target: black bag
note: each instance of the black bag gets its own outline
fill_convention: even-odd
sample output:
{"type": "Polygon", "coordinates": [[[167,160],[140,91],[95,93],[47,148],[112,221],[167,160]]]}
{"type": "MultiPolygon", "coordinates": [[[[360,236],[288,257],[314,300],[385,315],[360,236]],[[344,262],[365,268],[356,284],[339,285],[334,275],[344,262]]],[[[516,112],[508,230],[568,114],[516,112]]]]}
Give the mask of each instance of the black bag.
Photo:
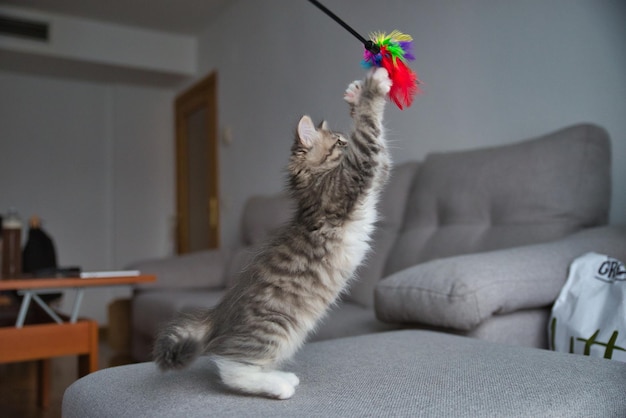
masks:
{"type": "MultiPolygon", "coordinates": [[[[39,225],[39,220],[31,219],[27,242],[23,250],[22,257],[22,273],[31,274],[36,277],[55,277],[57,273],[57,260],[55,247],[52,239],[39,225]]],[[[39,296],[47,303],[60,298],[62,293],[47,294],[39,296]]]]}
{"type": "Polygon", "coordinates": [[[34,275],[41,275],[42,272],[48,271],[52,272],[56,271],[57,263],[56,253],[53,241],[48,234],[39,227],[35,226],[31,226],[28,233],[28,239],[23,251],[22,259],[23,265],[21,270],[25,273],[30,273],[34,275]]]}

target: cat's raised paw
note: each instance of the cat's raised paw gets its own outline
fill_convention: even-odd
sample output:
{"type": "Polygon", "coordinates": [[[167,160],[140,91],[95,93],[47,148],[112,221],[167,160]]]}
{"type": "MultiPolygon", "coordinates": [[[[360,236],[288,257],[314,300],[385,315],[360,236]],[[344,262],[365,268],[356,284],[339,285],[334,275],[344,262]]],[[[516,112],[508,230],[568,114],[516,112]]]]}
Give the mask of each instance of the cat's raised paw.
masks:
{"type": "Polygon", "coordinates": [[[349,85],[344,94],[344,100],[348,103],[352,105],[356,105],[360,97],[361,93],[362,82],[359,80],[355,80],[349,85]]]}
{"type": "Polygon", "coordinates": [[[372,80],[378,85],[379,91],[383,94],[387,94],[391,90],[392,82],[389,76],[388,71],[384,68],[380,67],[375,69],[372,75],[372,80]]]}

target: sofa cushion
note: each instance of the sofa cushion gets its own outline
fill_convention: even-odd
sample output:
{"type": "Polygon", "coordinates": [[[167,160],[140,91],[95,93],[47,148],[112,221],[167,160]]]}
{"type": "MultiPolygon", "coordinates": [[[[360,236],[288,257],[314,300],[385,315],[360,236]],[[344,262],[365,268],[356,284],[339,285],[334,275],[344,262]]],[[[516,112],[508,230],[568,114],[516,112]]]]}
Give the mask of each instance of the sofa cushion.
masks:
{"type": "Polygon", "coordinates": [[[374,310],[370,307],[365,307],[358,304],[345,301],[341,301],[337,305],[333,306],[325,317],[319,323],[315,331],[310,334],[308,341],[316,341],[353,336],[397,329],[397,325],[385,323],[377,319],[374,310]]]}
{"type": "MultiPolygon", "coordinates": [[[[550,308],[540,308],[538,309],[521,310],[501,315],[495,315],[485,320],[478,326],[469,331],[457,332],[459,331],[452,331],[464,336],[494,342],[510,345],[531,347],[548,349],[548,337],[546,325],[549,319],[551,310],[550,308]]],[[[448,328],[445,332],[451,332],[448,328]]]]}
{"type": "Polygon", "coordinates": [[[587,227],[607,224],[610,194],[610,143],[606,131],[594,125],[577,125],[537,138],[509,145],[469,151],[430,154],[421,165],[409,195],[404,225],[388,261],[386,275],[429,260],[456,255],[549,241],[587,227]]]}
{"type": "Polygon", "coordinates": [[[387,322],[424,324],[461,330],[471,330],[490,317],[527,309],[547,307],[553,303],[565,282],[569,266],[574,259],[590,251],[596,251],[621,259],[626,258],[626,227],[610,227],[590,228],[556,241],[501,250],[434,260],[398,272],[381,281],[376,288],[376,309],[379,319],[387,322]]]}
{"type": "Polygon", "coordinates": [[[62,409],[64,418],[103,417],[263,417],[587,417],[626,417],[626,364],[607,360],[521,347],[506,346],[468,338],[423,331],[394,331],[308,344],[297,354],[293,363],[286,365],[286,369],[297,374],[301,382],[292,399],[282,401],[241,395],[225,389],[219,382],[215,369],[207,358],[202,357],[189,368],[178,372],[161,373],[152,362],[105,369],[88,375],[73,383],[64,393],[62,409]]]}

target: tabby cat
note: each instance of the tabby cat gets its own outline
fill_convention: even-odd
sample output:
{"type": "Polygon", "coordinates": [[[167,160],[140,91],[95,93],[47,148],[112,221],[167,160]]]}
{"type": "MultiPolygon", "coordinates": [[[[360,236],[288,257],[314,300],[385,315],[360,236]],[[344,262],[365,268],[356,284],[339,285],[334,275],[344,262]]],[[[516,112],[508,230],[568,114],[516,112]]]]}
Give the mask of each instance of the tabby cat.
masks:
{"type": "Polygon", "coordinates": [[[350,139],[329,130],[325,122],[317,129],[307,115],[298,122],[296,138],[288,166],[289,188],[296,205],[293,218],[265,246],[215,308],[205,311],[182,313],[160,333],[155,344],[154,355],[156,363],[163,370],[184,368],[200,355],[209,354],[216,365],[222,382],[231,389],[245,393],[281,399],[291,398],[300,380],[295,374],[276,370],[277,366],[292,356],[304,342],[307,335],[343,291],[369,249],[368,242],[377,217],[376,206],[380,191],[387,179],[390,168],[390,160],[383,133],[382,121],[386,95],[392,84],[385,68],[371,70],[364,80],[351,83],[343,97],[350,105],[354,126],[350,139]]]}

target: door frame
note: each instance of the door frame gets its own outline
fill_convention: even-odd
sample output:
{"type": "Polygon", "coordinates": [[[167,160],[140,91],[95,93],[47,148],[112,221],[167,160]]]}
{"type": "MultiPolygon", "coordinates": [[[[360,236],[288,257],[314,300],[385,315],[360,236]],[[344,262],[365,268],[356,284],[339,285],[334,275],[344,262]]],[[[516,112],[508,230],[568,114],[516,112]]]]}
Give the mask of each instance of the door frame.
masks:
{"type": "Polygon", "coordinates": [[[217,73],[214,71],[209,74],[176,97],[175,102],[176,150],[176,206],[177,210],[176,235],[176,253],[181,254],[189,252],[189,187],[187,179],[189,167],[188,148],[186,117],[195,111],[203,107],[207,108],[206,117],[208,152],[207,160],[208,164],[207,170],[209,193],[209,232],[209,248],[218,248],[220,236],[219,219],[219,199],[218,132],[217,101],[217,73]]]}

